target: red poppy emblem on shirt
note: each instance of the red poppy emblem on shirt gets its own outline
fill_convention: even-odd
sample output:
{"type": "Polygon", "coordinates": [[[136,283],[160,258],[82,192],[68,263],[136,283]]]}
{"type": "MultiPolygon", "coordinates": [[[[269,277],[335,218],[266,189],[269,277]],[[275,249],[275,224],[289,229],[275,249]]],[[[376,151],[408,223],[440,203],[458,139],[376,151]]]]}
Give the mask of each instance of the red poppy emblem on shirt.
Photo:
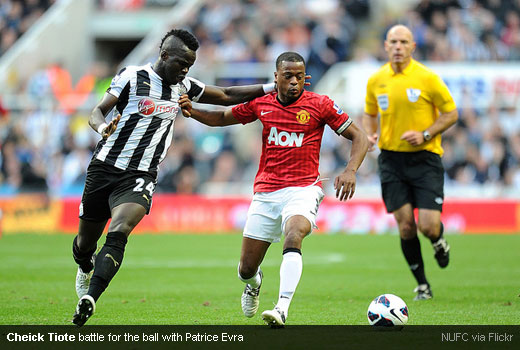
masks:
{"type": "Polygon", "coordinates": [[[155,104],[151,99],[143,98],[145,99],[141,99],[138,104],[138,110],[141,114],[148,115],[152,114],[155,110],[155,104]]]}

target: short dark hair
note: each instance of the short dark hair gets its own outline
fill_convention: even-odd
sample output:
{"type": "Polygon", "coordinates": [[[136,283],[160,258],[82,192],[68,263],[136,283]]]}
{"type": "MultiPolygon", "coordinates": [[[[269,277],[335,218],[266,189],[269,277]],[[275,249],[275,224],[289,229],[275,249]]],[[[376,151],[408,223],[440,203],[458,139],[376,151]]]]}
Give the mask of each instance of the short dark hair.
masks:
{"type": "Polygon", "coordinates": [[[195,51],[199,48],[199,43],[195,36],[189,32],[183,29],[173,29],[166,33],[166,34],[162,39],[160,46],[160,49],[162,49],[165,41],[171,36],[174,36],[182,41],[190,50],[195,51]]]}
{"type": "Polygon", "coordinates": [[[305,67],[305,61],[303,57],[299,54],[295,52],[285,52],[278,56],[278,57],[276,61],[276,69],[279,69],[280,66],[283,61],[292,62],[303,62],[303,63],[305,67]]]}

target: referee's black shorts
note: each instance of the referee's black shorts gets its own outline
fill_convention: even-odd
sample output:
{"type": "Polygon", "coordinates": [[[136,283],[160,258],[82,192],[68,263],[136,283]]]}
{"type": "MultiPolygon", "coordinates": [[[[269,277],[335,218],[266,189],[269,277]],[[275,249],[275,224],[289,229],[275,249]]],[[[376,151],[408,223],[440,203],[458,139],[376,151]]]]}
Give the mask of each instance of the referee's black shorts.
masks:
{"type": "Polygon", "coordinates": [[[411,152],[398,152],[381,150],[378,160],[383,199],[388,213],[394,212],[405,204],[410,203],[415,208],[440,210],[442,213],[442,208],[444,197],[444,169],[442,163],[441,158],[438,154],[427,151],[411,152]]]}
{"type": "Polygon", "coordinates": [[[156,175],[149,172],[133,170],[122,170],[98,160],[93,160],[88,167],[86,181],[79,212],[79,217],[85,220],[98,222],[106,220],[111,217],[111,210],[117,206],[124,203],[137,203],[143,206],[148,214],[151,208],[153,195],[156,183],[156,175]]]}

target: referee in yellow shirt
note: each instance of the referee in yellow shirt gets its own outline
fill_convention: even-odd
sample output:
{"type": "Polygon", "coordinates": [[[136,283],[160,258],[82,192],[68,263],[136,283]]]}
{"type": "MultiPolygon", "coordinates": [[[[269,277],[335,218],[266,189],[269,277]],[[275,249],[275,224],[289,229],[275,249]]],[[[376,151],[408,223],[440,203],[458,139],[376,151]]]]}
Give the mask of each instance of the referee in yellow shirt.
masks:
{"type": "Polygon", "coordinates": [[[395,25],[388,31],[384,45],[390,61],[372,75],[368,81],[363,126],[367,133],[370,145],[369,150],[373,150],[376,142],[381,151],[378,160],[383,199],[388,212],[393,214],[397,222],[400,234],[402,251],[418,284],[415,300],[429,299],[433,297],[430,285],[426,279],[420,244],[417,234],[417,229],[430,239],[433,245],[435,257],[440,267],[444,268],[448,265],[450,248],[443,236],[443,225],[441,221],[441,214],[444,196],[444,171],[441,159],[443,152],[441,145],[441,134],[458,120],[458,111],[447,87],[439,76],[412,58],[412,54],[416,46],[411,32],[405,25],[395,25]],[[413,208],[418,208],[418,219],[416,224],[413,208]],[[380,117],[380,135],[378,135],[378,113],[380,117]]]}

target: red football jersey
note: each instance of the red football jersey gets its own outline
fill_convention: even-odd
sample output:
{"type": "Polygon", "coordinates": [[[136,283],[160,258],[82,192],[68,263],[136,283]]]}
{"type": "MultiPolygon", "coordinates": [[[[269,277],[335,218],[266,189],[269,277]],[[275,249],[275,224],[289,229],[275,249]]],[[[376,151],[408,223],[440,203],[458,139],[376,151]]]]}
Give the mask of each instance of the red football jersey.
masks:
{"type": "Polygon", "coordinates": [[[262,152],[258,172],[255,179],[254,192],[272,192],[286,187],[295,186],[303,187],[315,183],[319,177],[319,162],[321,143],[325,124],[329,125],[337,134],[341,134],[352,122],[348,115],[339,108],[331,99],[326,96],[307,91],[304,91],[298,100],[284,107],[276,98],[277,93],[271,93],[240,105],[235,106],[232,110],[233,116],[243,124],[249,123],[258,119],[263,123],[262,142],[262,152]]]}

